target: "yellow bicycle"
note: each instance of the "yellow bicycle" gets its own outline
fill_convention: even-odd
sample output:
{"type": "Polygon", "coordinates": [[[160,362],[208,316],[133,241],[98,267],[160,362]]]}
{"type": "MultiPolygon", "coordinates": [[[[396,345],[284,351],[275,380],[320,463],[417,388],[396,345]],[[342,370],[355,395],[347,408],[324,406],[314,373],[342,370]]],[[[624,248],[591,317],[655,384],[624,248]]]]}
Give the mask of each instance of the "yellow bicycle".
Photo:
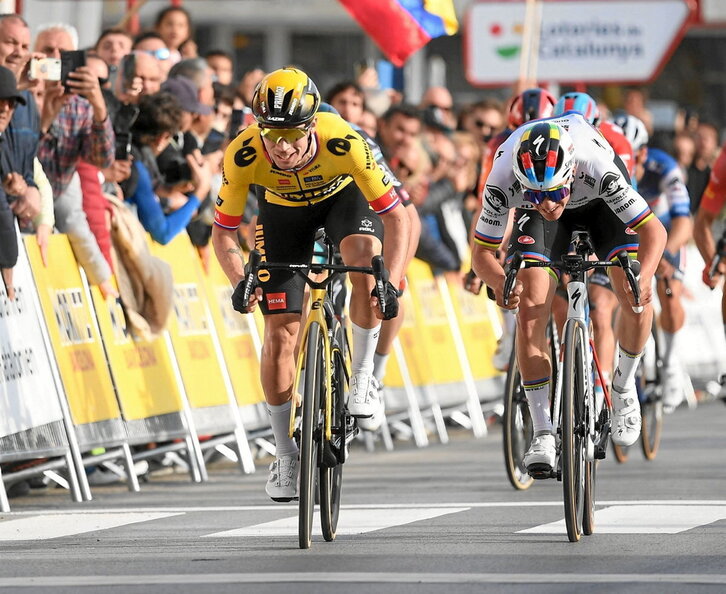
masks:
{"type": "Polygon", "coordinates": [[[246,269],[248,293],[245,297],[245,303],[254,288],[258,270],[291,270],[302,277],[310,288],[310,307],[303,329],[297,363],[294,392],[302,394],[302,406],[292,408],[289,434],[297,440],[300,454],[299,511],[298,533],[300,548],[306,549],[311,547],[313,516],[316,494],[319,498],[322,533],[327,542],[335,539],[339,514],[342,483],[342,465],[347,459],[347,445],[358,432],[354,417],[347,412],[346,399],[350,377],[350,352],[347,336],[344,309],[345,274],[349,271],[374,275],[379,302],[383,302],[383,288],[387,276],[382,257],[374,256],[371,267],[347,266],[338,262],[333,244],[326,238],[325,243],[326,249],[324,261],[310,264],[262,262],[259,252],[251,251],[246,269]],[[315,280],[311,275],[325,275],[321,280],[315,280]]]}

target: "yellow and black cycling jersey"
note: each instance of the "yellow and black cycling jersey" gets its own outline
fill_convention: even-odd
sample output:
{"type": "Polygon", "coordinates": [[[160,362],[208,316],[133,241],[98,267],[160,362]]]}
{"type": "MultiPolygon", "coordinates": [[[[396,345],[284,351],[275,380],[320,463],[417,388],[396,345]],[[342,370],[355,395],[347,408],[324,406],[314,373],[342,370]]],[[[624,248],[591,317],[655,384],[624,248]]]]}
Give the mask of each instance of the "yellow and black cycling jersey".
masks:
{"type": "Polygon", "coordinates": [[[314,134],[314,154],[306,164],[297,169],[283,170],[276,167],[271,160],[264,146],[258,125],[253,124],[235,138],[225,152],[222,185],[216,202],[215,223],[223,228],[236,229],[240,223],[251,184],[256,184],[266,189],[265,200],[272,204],[293,207],[309,206],[330,198],[349,184],[355,182],[375,212],[381,214],[395,207],[400,201],[390,178],[377,163],[366,141],[339,116],[331,113],[317,113],[314,134]]]}

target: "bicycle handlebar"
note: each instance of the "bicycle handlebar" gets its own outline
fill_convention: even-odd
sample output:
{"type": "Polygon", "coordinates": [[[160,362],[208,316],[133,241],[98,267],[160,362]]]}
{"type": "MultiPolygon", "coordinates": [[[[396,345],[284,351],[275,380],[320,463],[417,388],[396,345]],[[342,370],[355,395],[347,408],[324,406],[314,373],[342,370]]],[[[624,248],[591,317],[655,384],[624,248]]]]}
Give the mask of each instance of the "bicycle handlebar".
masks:
{"type": "Polygon", "coordinates": [[[382,314],[385,314],[385,285],[389,277],[389,272],[385,267],[383,257],[379,255],[373,256],[370,267],[349,266],[342,264],[314,263],[305,264],[297,263],[263,262],[260,252],[256,250],[252,250],[249,255],[245,270],[246,287],[244,297],[244,303],[248,303],[252,293],[258,285],[257,276],[258,270],[291,270],[302,277],[305,282],[312,288],[324,288],[338,275],[350,272],[354,272],[373,275],[375,282],[375,294],[378,299],[382,314]],[[320,281],[316,281],[308,276],[309,271],[318,274],[324,271],[333,273],[320,281]]]}
{"type": "Polygon", "coordinates": [[[571,274],[580,274],[597,267],[620,266],[623,270],[634,296],[636,305],[632,307],[635,313],[641,313],[645,309],[640,303],[640,288],[638,282],[638,276],[640,272],[640,262],[636,260],[631,260],[625,250],[621,250],[616,256],[616,261],[597,261],[587,260],[583,254],[565,254],[560,261],[541,261],[525,260],[521,252],[515,252],[507,266],[504,288],[503,302],[506,306],[509,301],[509,297],[516,281],[517,274],[520,268],[544,267],[557,269],[564,273],[571,274]]]}

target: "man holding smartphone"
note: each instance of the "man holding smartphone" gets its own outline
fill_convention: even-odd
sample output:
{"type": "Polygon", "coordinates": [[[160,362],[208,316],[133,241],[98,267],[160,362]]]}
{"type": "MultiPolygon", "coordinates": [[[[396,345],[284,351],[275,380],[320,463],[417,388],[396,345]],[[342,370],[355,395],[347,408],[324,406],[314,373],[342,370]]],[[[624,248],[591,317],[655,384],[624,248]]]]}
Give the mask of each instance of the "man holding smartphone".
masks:
{"type": "MultiPolygon", "coordinates": [[[[65,86],[60,82],[45,82],[45,95],[41,116],[41,134],[38,155],[53,188],[56,223],[57,228],[68,235],[76,257],[92,283],[98,284],[104,296],[118,295],[111,282],[111,271],[88,224],[82,205],[83,198],[76,172],[77,162],[81,159],[100,169],[108,168],[114,161],[115,138],[105,101],[97,76],[89,67],[84,65],[69,72],[65,86]]],[[[63,53],[77,50],[78,37],[76,29],[69,25],[54,25],[39,29],[34,48],[48,57],[61,59],[63,53]]]]}

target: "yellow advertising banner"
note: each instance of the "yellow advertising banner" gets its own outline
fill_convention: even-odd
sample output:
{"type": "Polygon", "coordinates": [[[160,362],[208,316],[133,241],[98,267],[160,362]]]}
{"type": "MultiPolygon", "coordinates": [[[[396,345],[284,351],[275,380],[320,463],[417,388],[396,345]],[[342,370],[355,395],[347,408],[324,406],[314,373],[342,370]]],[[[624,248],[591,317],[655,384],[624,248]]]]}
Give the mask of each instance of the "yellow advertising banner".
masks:
{"type": "Polygon", "coordinates": [[[177,385],[169,352],[162,337],[150,341],[133,338],[127,327],[122,307],[118,299],[105,301],[99,289],[94,286],[91,291],[99,325],[124,419],[129,421],[178,412],[182,410],[181,394],[177,385]]]}
{"type": "Polygon", "coordinates": [[[241,406],[265,402],[259,376],[259,361],[246,317],[232,309],[231,298],[233,288],[214,255],[210,259],[208,273],[203,275],[206,296],[217,332],[238,405],[241,406]]]}
{"type": "Polygon", "coordinates": [[[168,324],[168,328],[185,389],[191,406],[195,408],[229,405],[229,398],[222,375],[221,362],[217,357],[212,336],[212,322],[209,318],[203,276],[201,261],[187,234],[181,232],[168,245],[152,244],[152,253],[165,261],[171,266],[174,283],[174,308],[168,324]]]}
{"type": "MultiPolygon", "coordinates": [[[[442,298],[429,265],[422,261],[415,259],[411,262],[407,272],[409,300],[406,299],[407,319],[399,335],[413,381],[417,385],[429,383],[452,383],[463,379],[462,369],[456,355],[455,345],[450,331],[442,298]],[[408,315],[413,315],[413,325],[408,322],[408,315]]],[[[388,383],[388,373],[385,381],[388,383]]]]}
{"type": "Polygon", "coordinates": [[[32,271],[38,290],[42,311],[48,327],[50,338],[74,424],[80,425],[119,418],[120,412],[102,343],[94,322],[91,305],[88,301],[76,260],[66,236],[61,234],[54,234],[49,237],[47,256],[47,267],[43,264],[35,236],[24,237],[32,271]]]}
{"type": "Polygon", "coordinates": [[[465,290],[460,279],[447,276],[447,284],[464,343],[472,374],[475,379],[487,379],[500,374],[493,366],[492,359],[497,343],[495,334],[486,301],[488,298],[485,294],[475,295],[465,290]]]}

